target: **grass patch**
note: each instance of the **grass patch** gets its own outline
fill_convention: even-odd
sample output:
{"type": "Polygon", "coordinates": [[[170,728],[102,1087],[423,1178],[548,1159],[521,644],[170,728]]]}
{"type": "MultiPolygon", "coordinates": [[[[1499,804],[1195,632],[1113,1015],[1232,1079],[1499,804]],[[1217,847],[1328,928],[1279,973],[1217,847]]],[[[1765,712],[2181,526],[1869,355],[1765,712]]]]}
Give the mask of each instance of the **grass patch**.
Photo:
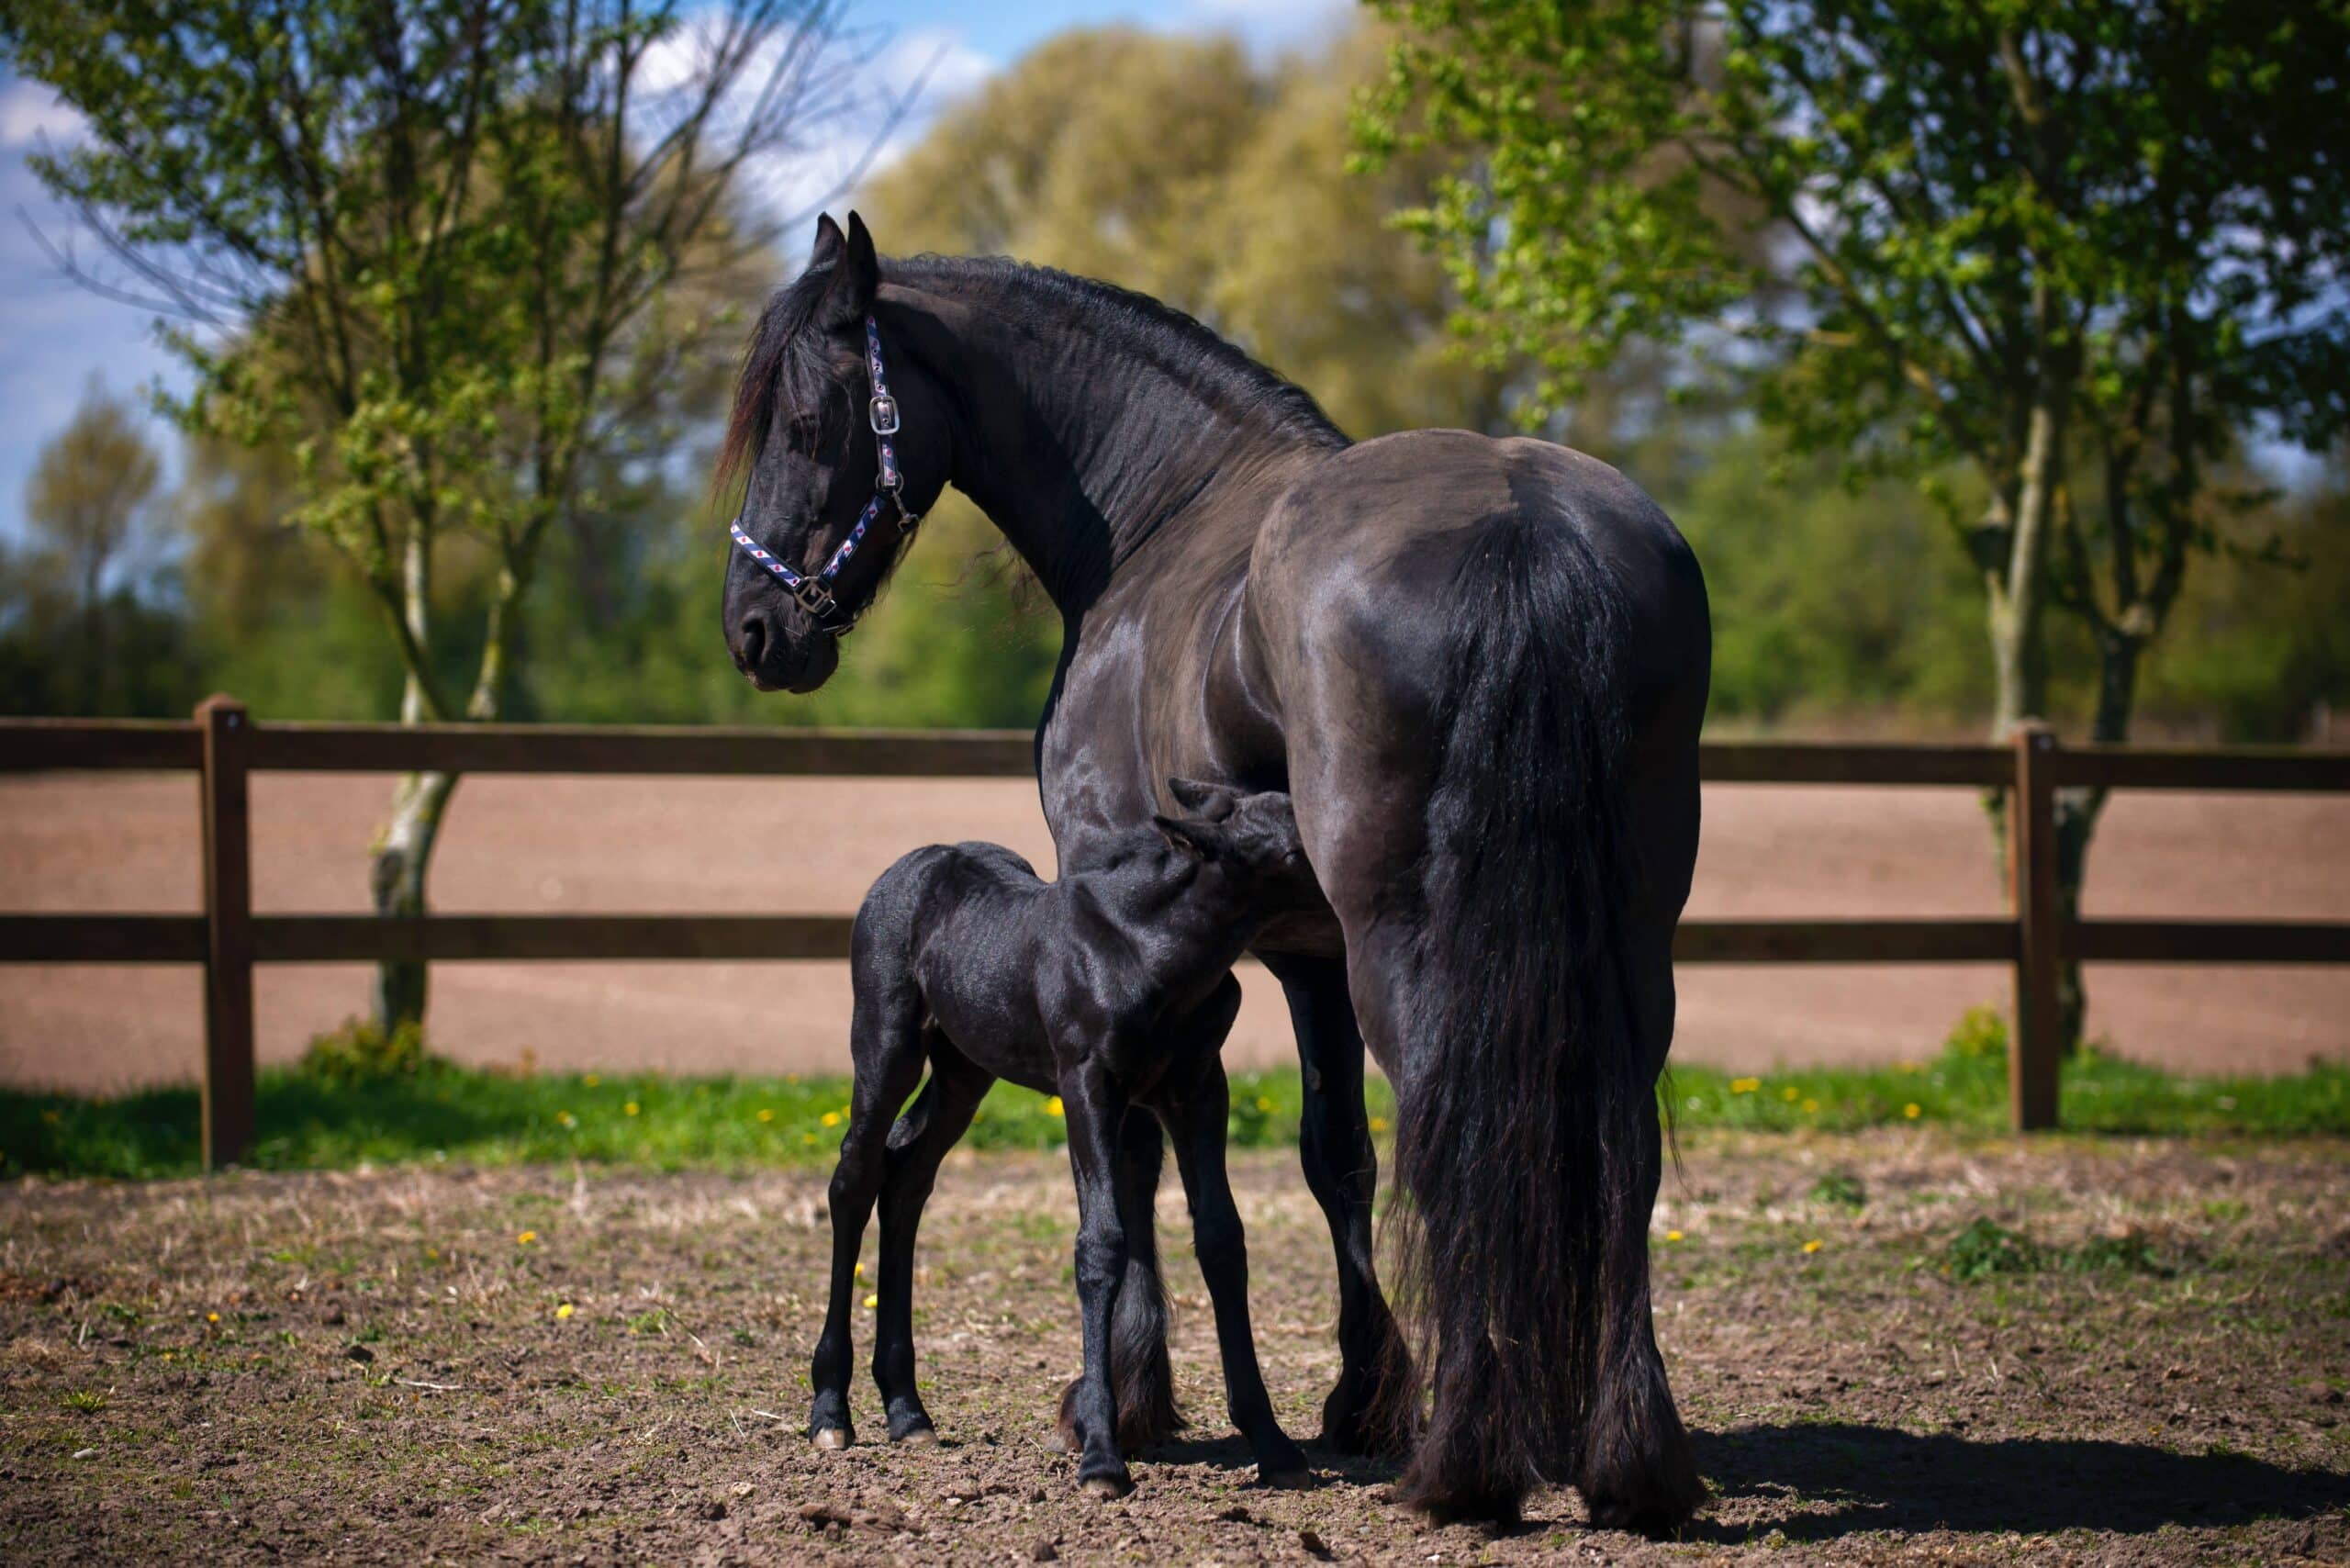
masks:
{"type": "MultiPolygon", "coordinates": [[[[675,1078],[646,1074],[513,1073],[460,1068],[397,1043],[386,1052],[344,1042],[296,1068],[265,1070],[259,1078],[257,1168],[297,1169],[444,1160],[483,1165],[582,1160],[670,1169],[830,1163],[845,1121],[850,1086],[841,1076],[675,1078]]],[[[1932,1060],[1868,1070],[1815,1069],[1742,1077],[1699,1067],[1675,1069],[1660,1093],[1680,1129],[1842,1130],[1917,1124],[1991,1134],[2007,1126],[2005,1041],[1995,1014],[1972,1015],[1932,1060]]],[[[2303,1074],[2272,1078],[2183,1078],[2090,1050],[2065,1064],[2062,1108],[2068,1129],[2132,1134],[2350,1135],[2350,1067],[2315,1063],[2303,1074]]],[[[0,1090],[0,1173],[136,1178],[188,1174],[197,1169],[197,1094],[193,1088],[167,1088],[106,1099],[0,1090]]],[[[1302,1092],[1297,1073],[1235,1073],[1229,1132],[1234,1148],[1291,1147],[1297,1143],[1302,1092]]],[[[1066,1137],[1058,1102],[1000,1083],[988,1098],[965,1142],[980,1149],[1058,1148],[1066,1137]]],[[[1387,1084],[1373,1079],[1369,1099],[1374,1134],[1387,1134],[1396,1114],[1387,1084]]],[[[1823,1181],[1815,1201],[1852,1206],[1866,1192],[1823,1181]]]]}

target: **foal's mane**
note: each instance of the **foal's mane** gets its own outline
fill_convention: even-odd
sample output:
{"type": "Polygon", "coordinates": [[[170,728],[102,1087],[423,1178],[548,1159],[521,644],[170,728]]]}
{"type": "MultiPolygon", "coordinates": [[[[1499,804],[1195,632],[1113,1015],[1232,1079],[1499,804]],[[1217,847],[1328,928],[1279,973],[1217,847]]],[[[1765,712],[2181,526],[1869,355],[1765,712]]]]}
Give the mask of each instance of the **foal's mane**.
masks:
{"type": "MultiPolygon", "coordinates": [[[[990,293],[1003,310],[1114,342],[1136,363],[1151,367],[1245,420],[1261,421],[1270,434],[1332,450],[1348,442],[1309,393],[1259,363],[1194,318],[1147,295],[1055,269],[1004,258],[923,255],[881,260],[881,281],[961,294],[975,287],[990,293]]],[[[811,269],[773,294],[754,328],[718,464],[716,483],[722,487],[758,454],[779,406],[828,420],[848,406],[841,395],[845,378],[857,374],[856,364],[840,355],[822,333],[806,330],[833,274],[830,268],[811,269]]]]}

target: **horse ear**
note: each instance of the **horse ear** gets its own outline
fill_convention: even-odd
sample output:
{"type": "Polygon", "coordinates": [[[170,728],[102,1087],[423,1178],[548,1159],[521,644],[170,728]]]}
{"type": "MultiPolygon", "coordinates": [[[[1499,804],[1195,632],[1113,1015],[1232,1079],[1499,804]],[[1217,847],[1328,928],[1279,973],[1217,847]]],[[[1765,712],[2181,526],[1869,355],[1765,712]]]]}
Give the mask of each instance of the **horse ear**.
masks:
{"type": "Polygon", "coordinates": [[[1183,777],[1170,777],[1167,782],[1171,797],[1192,816],[1214,822],[1221,822],[1232,815],[1241,798],[1240,791],[1225,786],[1183,777]]]}
{"type": "Polygon", "coordinates": [[[824,316],[829,325],[839,326],[861,320],[869,311],[878,286],[878,260],[872,239],[859,215],[853,211],[849,218],[849,227],[823,300],[824,316]]]}
{"type": "Polygon", "coordinates": [[[1178,852],[1203,861],[1215,859],[1222,847],[1222,836],[1207,823],[1155,814],[1151,823],[1166,841],[1178,852]]]}
{"type": "Polygon", "coordinates": [[[846,247],[845,238],[838,225],[827,212],[817,218],[815,240],[808,265],[810,271],[832,267],[838,263],[846,247]]]}

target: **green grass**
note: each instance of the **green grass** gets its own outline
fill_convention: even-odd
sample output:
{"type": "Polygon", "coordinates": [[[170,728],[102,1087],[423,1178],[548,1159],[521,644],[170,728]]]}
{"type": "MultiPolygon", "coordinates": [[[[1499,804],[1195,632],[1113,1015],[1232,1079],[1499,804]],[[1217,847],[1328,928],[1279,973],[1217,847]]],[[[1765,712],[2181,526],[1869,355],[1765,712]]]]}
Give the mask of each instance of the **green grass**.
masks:
{"type": "MultiPolygon", "coordinates": [[[[252,1164],[271,1170],[442,1160],[485,1165],[577,1160],[664,1168],[829,1163],[838,1144],[849,1088],[842,1077],[676,1079],[652,1075],[514,1074],[475,1070],[428,1058],[371,1078],[341,1064],[264,1070],[259,1083],[259,1137],[252,1164]]],[[[1740,1077],[1698,1067],[1676,1068],[1661,1092],[1679,1129],[1836,1130],[1919,1124],[1989,1134],[2006,1126],[2006,1062],[1996,1018],[1971,1017],[1939,1057],[1888,1068],[1803,1070],[1740,1077]]],[[[2065,1065],[2062,1104],[2065,1126],[2078,1131],[2136,1134],[2350,1135],[2350,1067],[2315,1063],[2305,1073],[2274,1078],[2183,1078],[2091,1050],[2065,1065]]],[[[106,1099],[0,1090],[0,1175],[43,1174],[129,1178],[185,1174],[197,1169],[197,1098],[194,1088],[167,1088],[106,1099]]],[[[1231,1138],[1236,1148],[1292,1147],[1297,1141],[1302,1086],[1294,1070],[1234,1075],[1231,1138]]],[[[1064,1141],[1057,1103],[1002,1084],[987,1100],[966,1142],[979,1148],[1044,1148],[1064,1141]]],[[[1374,1132],[1388,1133],[1395,1114],[1388,1086],[1374,1079],[1370,1094],[1374,1132]]]]}

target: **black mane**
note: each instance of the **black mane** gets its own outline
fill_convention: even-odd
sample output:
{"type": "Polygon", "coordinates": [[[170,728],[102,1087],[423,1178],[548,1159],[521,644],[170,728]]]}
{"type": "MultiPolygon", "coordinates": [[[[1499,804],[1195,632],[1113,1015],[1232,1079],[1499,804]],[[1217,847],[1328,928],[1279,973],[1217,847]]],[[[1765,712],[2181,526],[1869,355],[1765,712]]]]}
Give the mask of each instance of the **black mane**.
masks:
{"type": "MultiPolygon", "coordinates": [[[[916,286],[941,285],[962,289],[976,285],[1060,319],[1078,330],[1114,340],[1142,362],[1242,420],[1259,420],[1276,435],[1334,450],[1349,442],[1309,393],[1255,360],[1193,317],[1149,297],[1111,284],[1002,257],[925,255],[881,259],[881,281],[916,286]]],[[[753,330],[717,469],[721,487],[757,455],[779,404],[823,423],[842,415],[842,378],[856,375],[856,365],[840,362],[823,336],[805,330],[832,274],[825,268],[810,270],[774,292],[753,330]]]]}

